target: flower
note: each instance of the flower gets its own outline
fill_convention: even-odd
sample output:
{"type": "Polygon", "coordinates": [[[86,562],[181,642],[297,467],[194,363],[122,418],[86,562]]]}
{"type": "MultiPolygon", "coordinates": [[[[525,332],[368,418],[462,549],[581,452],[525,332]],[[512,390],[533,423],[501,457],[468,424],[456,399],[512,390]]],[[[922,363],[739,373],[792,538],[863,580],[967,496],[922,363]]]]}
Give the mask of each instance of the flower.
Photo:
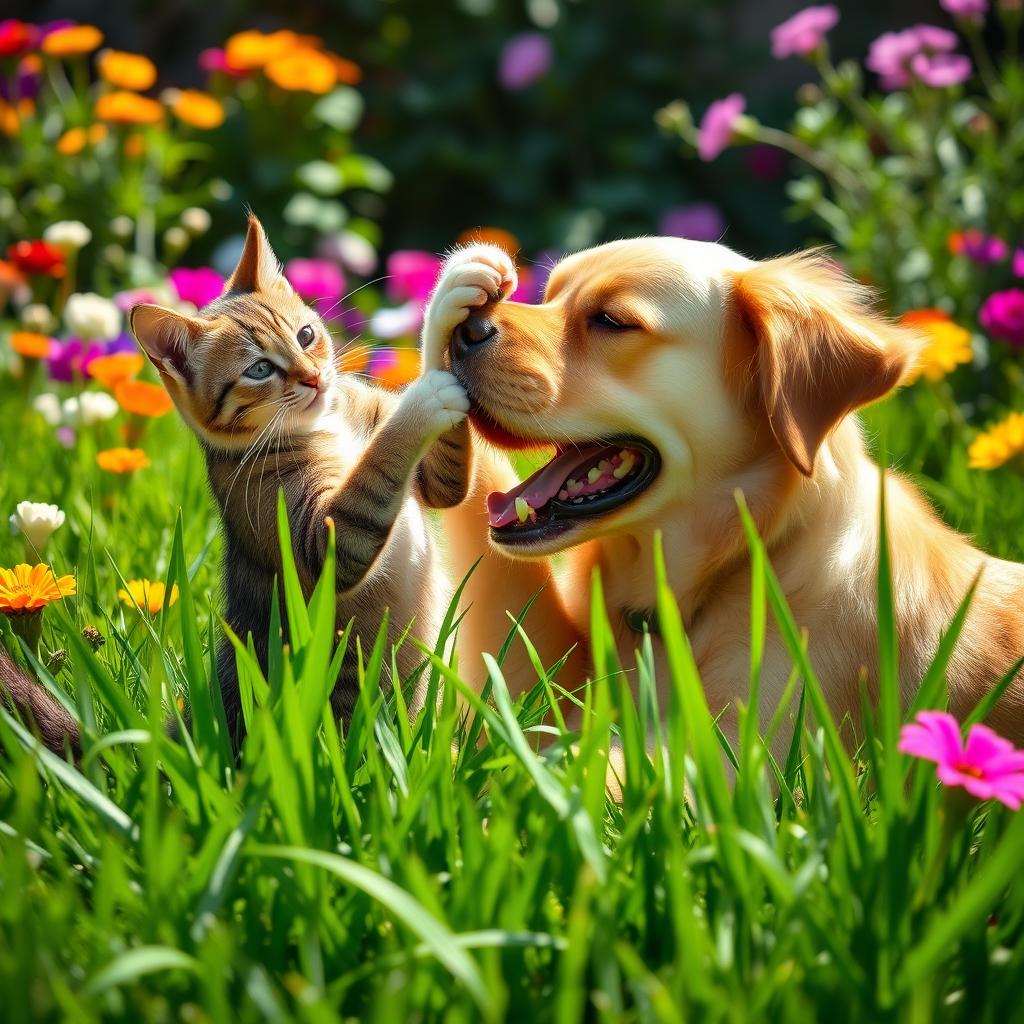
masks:
{"type": "Polygon", "coordinates": [[[32,49],[36,42],[37,32],[34,26],[15,19],[7,19],[0,22],[0,58],[7,58],[20,56],[32,49]]]}
{"type": "Polygon", "coordinates": [[[96,342],[84,343],[81,339],[73,338],[64,341],[54,340],[47,360],[49,376],[52,380],[71,383],[77,375],[86,375],[90,362],[105,354],[103,346],[96,342]]]}
{"type": "Polygon", "coordinates": [[[369,360],[368,372],[382,385],[391,389],[397,389],[403,387],[420,375],[420,357],[417,349],[407,348],[394,348],[392,349],[380,349],[373,352],[369,360]]]}
{"type": "Polygon", "coordinates": [[[552,44],[547,36],[538,32],[524,32],[514,36],[505,44],[500,55],[497,74],[500,84],[508,91],[519,91],[546,75],[550,70],[554,61],[554,54],[552,44]]]}
{"type": "Polygon", "coordinates": [[[395,301],[410,300],[417,300],[425,303],[429,298],[439,274],[442,262],[440,258],[431,253],[418,250],[396,250],[390,254],[387,260],[387,289],[390,298],[395,301]]]}
{"type": "Polygon", "coordinates": [[[91,241],[92,231],[81,221],[73,220],[71,221],[58,221],[48,226],[43,233],[44,241],[58,248],[66,254],[82,249],[91,241]]]}
{"type": "Polygon", "coordinates": [[[96,67],[100,77],[117,88],[138,91],[144,91],[152,87],[156,80],[157,70],[153,62],[143,55],[109,49],[101,52],[97,58],[96,67]]]}
{"type": "Polygon", "coordinates": [[[1024,247],[1018,247],[1014,250],[1011,267],[1013,275],[1017,277],[1024,277],[1024,247]]]}
{"type": "Polygon", "coordinates": [[[102,387],[112,390],[119,382],[132,378],[140,372],[144,365],[144,358],[139,353],[118,353],[110,355],[103,355],[92,360],[89,365],[89,373],[102,387]]]}
{"type": "Polygon", "coordinates": [[[298,294],[306,301],[318,303],[325,312],[330,312],[337,304],[345,290],[345,276],[337,264],[327,260],[295,258],[289,261],[284,268],[284,275],[298,294]]]}
{"type": "Polygon", "coordinates": [[[208,211],[200,207],[192,206],[182,211],[180,219],[183,227],[193,236],[201,236],[209,230],[211,225],[211,217],[208,211]]]}
{"type": "MultiPolygon", "coordinates": [[[[127,582],[127,589],[118,589],[118,595],[125,604],[135,607],[152,615],[159,613],[165,607],[166,587],[164,582],[145,579],[140,580],[132,579],[127,582]]],[[[167,607],[173,606],[179,597],[179,588],[175,583],[171,589],[169,598],[166,602],[167,607]]]]}
{"type": "Polygon", "coordinates": [[[970,468],[990,470],[997,468],[1024,452],[1024,413],[1011,413],[1005,420],[977,436],[972,442],[968,450],[970,468]]]}
{"type": "Polygon", "coordinates": [[[36,333],[49,333],[56,325],[56,321],[51,310],[45,303],[30,303],[21,310],[21,322],[26,330],[36,333]]]}
{"type": "Polygon", "coordinates": [[[69,129],[56,141],[56,149],[59,154],[66,156],[78,155],[88,145],[95,145],[107,137],[108,131],[107,126],[100,124],[91,124],[88,129],[77,127],[69,129]]]}
{"type": "Polygon", "coordinates": [[[18,354],[24,358],[42,359],[49,356],[51,348],[51,340],[48,335],[39,333],[24,331],[15,331],[10,334],[9,341],[11,348],[18,354]]]}
{"type": "Polygon", "coordinates": [[[70,574],[57,578],[48,566],[41,564],[32,566],[23,563],[11,568],[0,568],[0,612],[9,615],[25,614],[38,611],[52,602],[74,594],[76,590],[76,581],[70,574]]]}
{"type": "Polygon", "coordinates": [[[12,534],[22,534],[38,556],[42,552],[52,535],[65,522],[65,513],[55,504],[21,501],[16,507],[16,511],[8,518],[12,534]]]}
{"type": "Polygon", "coordinates": [[[130,473],[147,467],[152,464],[143,449],[118,447],[97,453],[96,458],[97,464],[106,471],[121,474],[130,473]]]}
{"type": "MultiPolygon", "coordinates": [[[[886,32],[871,43],[865,65],[879,76],[882,87],[888,90],[904,88],[911,84],[911,63],[917,55],[931,56],[942,53],[950,53],[956,48],[958,41],[956,34],[940,27],[920,24],[899,32],[886,32]]],[[[928,75],[940,80],[944,75],[949,76],[949,68],[925,62],[919,65],[928,75]]]]}
{"type": "Polygon", "coordinates": [[[201,51],[197,59],[197,63],[201,69],[209,73],[223,73],[233,77],[243,77],[246,73],[246,69],[237,67],[231,64],[224,49],[213,47],[201,51]]]}
{"type": "Polygon", "coordinates": [[[33,54],[21,59],[17,64],[16,73],[9,79],[0,77],[0,97],[9,102],[16,99],[27,100],[33,100],[37,99],[41,89],[41,79],[40,72],[43,64],[37,55],[33,54]]]}
{"type": "Polygon", "coordinates": [[[177,118],[188,125],[209,131],[218,127],[225,121],[225,113],[223,105],[218,99],[209,93],[194,89],[168,90],[164,98],[177,118]]]}
{"type": "Polygon", "coordinates": [[[85,427],[110,420],[117,414],[119,406],[116,400],[110,395],[105,392],[97,391],[84,391],[78,397],[78,422],[85,427]]]}
{"type": "Polygon", "coordinates": [[[988,9],[988,0],[939,0],[940,6],[955,18],[983,19],[988,9]]]}
{"type": "Polygon", "coordinates": [[[839,11],[834,4],[818,6],[810,6],[796,13],[771,31],[772,54],[775,58],[782,59],[794,55],[807,56],[823,45],[825,34],[835,26],[839,19],[839,11]]]}
{"type": "Polygon", "coordinates": [[[65,272],[65,257],[60,249],[44,241],[20,241],[10,246],[7,251],[8,257],[22,273],[30,275],[45,275],[57,278],[63,277],[65,272]]]}
{"type": "Polygon", "coordinates": [[[659,225],[659,233],[668,236],[687,238],[700,241],[718,241],[725,233],[726,223],[720,210],[715,204],[708,202],[699,202],[669,209],[662,215],[659,225]]]}
{"type": "Polygon", "coordinates": [[[987,298],[979,313],[979,320],[984,329],[997,338],[1015,346],[1024,346],[1024,290],[1013,288],[1000,292],[994,293],[987,298]]]}
{"type": "Polygon", "coordinates": [[[120,332],[122,320],[121,312],[115,303],[95,293],[73,293],[66,302],[64,313],[65,324],[70,332],[84,340],[108,340],[117,336],[120,332]]]}
{"type": "Polygon", "coordinates": [[[723,99],[713,102],[706,111],[699,127],[697,148],[699,157],[705,161],[712,161],[729,146],[732,140],[736,122],[744,112],[746,107],[746,100],[740,93],[733,93],[723,99]]]}
{"type": "Polygon", "coordinates": [[[901,731],[898,748],[901,752],[937,763],[937,778],[945,785],[961,787],[980,800],[995,799],[1014,810],[1018,810],[1024,801],[1024,752],[1015,748],[1012,743],[981,723],[972,725],[964,743],[958,722],[948,713],[936,711],[918,712],[915,722],[904,725],[901,731]]]}
{"type": "Polygon", "coordinates": [[[71,25],[53,31],[46,35],[42,42],[41,49],[47,55],[59,58],[80,56],[93,52],[102,44],[104,37],[102,32],[94,26],[86,25],[71,25]]]}
{"type": "Polygon", "coordinates": [[[355,85],[362,80],[362,68],[355,62],[329,52],[327,54],[334,65],[337,81],[342,84],[355,85]]]}
{"type": "Polygon", "coordinates": [[[978,265],[987,266],[1004,260],[1008,253],[1008,246],[1000,237],[987,235],[975,228],[970,228],[960,232],[952,232],[948,239],[948,247],[954,255],[963,255],[978,265]]]}
{"type": "Polygon", "coordinates": [[[238,71],[252,70],[263,67],[272,60],[295,48],[297,44],[297,36],[292,32],[285,30],[267,34],[256,30],[247,30],[231,36],[225,44],[224,55],[227,66],[238,71]]]}
{"type": "Polygon", "coordinates": [[[127,91],[122,90],[103,94],[97,100],[94,107],[94,114],[97,119],[123,125],[150,125],[160,123],[163,118],[163,107],[156,100],[127,91]]]}
{"type": "Polygon", "coordinates": [[[220,296],[223,291],[225,283],[224,277],[211,267],[188,268],[179,267],[170,272],[169,279],[174,290],[181,301],[190,302],[198,308],[201,308],[220,296]]]}
{"type": "Polygon", "coordinates": [[[49,392],[38,394],[32,401],[32,407],[50,426],[57,427],[61,421],[61,410],[60,401],[57,395],[49,392]]]}
{"type": "Polygon", "coordinates": [[[269,80],[279,87],[288,91],[302,91],[318,94],[325,94],[333,88],[337,81],[337,73],[334,63],[329,56],[311,48],[306,47],[288,51],[268,62],[264,68],[264,72],[269,80]]]}
{"type": "Polygon", "coordinates": [[[12,298],[17,302],[28,302],[31,298],[31,293],[25,275],[15,263],[0,260],[0,308],[12,298]]]}
{"type": "Polygon", "coordinates": [[[926,85],[936,88],[947,87],[961,84],[969,79],[973,71],[970,59],[963,54],[932,54],[918,53],[910,60],[910,69],[917,78],[926,85]]]}
{"type": "Polygon", "coordinates": [[[932,382],[937,382],[960,365],[973,361],[973,352],[970,333],[965,329],[952,322],[948,314],[938,309],[920,309],[907,312],[901,318],[901,322],[908,327],[916,328],[925,340],[914,367],[904,381],[909,384],[923,376],[932,382]]]}
{"type": "Polygon", "coordinates": [[[114,395],[118,403],[125,411],[136,415],[155,418],[165,415],[173,407],[173,403],[165,388],[160,385],[143,381],[121,380],[114,386],[114,395]]]}

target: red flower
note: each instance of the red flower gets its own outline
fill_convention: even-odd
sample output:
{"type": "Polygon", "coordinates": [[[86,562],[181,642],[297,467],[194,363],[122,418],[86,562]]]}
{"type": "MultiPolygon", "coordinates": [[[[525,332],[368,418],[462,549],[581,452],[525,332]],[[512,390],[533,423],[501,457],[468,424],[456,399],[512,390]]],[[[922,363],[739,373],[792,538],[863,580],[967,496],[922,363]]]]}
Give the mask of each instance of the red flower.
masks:
{"type": "Polygon", "coordinates": [[[36,32],[35,27],[15,19],[8,19],[0,22],[0,57],[17,57],[31,50],[36,40],[36,32]]]}
{"type": "Polygon", "coordinates": [[[65,272],[64,254],[60,249],[41,240],[17,242],[9,247],[7,253],[8,257],[23,273],[31,275],[46,275],[57,278],[62,277],[65,272]]]}

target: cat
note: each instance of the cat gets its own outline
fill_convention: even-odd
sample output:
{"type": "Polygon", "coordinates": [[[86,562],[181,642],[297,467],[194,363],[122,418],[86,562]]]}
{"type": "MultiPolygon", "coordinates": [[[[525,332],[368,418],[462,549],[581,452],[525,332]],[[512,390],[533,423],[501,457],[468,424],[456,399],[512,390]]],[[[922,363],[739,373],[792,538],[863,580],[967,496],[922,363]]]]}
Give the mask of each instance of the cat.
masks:
{"type": "MultiPolygon", "coordinates": [[[[223,578],[225,622],[244,643],[249,635],[265,669],[274,580],[280,573],[276,510],[278,490],[283,488],[299,577],[308,598],[320,574],[326,553],[328,516],[336,529],[337,628],[354,621],[353,635],[371,643],[388,608],[392,644],[412,625],[417,636],[432,642],[454,588],[434,550],[423,508],[454,507],[466,497],[472,470],[472,447],[466,416],[470,405],[464,390],[445,369],[430,368],[398,395],[366,383],[358,374],[344,371],[345,350],[336,353],[326,325],[287,283],[258,218],[250,215],[244,249],[222,295],[192,316],[146,303],[130,311],[131,331],[159,373],[181,416],[198,439],[205,455],[209,482],[220,509],[225,539],[223,578]]],[[[435,331],[449,337],[459,323],[509,286],[500,270],[456,253],[447,263],[432,296],[424,327],[424,349],[435,331]]],[[[218,676],[229,729],[236,746],[244,730],[234,651],[226,637],[217,651],[218,676]]],[[[331,695],[332,710],[347,723],[358,695],[354,642],[331,695]]],[[[399,678],[408,678],[423,657],[412,643],[397,648],[399,678]]],[[[34,702],[14,695],[15,703],[39,717],[49,696],[33,690],[34,702]]],[[[421,691],[410,699],[410,711],[423,699],[421,691]]],[[[81,738],[67,735],[73,750],[81,738]]]]}

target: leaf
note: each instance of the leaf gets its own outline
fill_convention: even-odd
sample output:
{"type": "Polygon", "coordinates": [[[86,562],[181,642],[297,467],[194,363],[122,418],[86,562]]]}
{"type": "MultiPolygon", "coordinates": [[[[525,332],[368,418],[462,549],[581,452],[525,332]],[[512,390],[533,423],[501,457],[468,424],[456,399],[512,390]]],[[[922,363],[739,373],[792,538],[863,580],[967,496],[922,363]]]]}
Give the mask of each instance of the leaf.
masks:
{"type": "Polygon", "coordinates": [[[87,995],[95,996],[111,988],[125,984],[146,975],[159,971],[177,969],[195,973],[198,969],[198,962],[192,957],[178,950],[161,946],[143,946],[128,951],[120,955],[99,971],[86,985],[84,990],[87,995]]]}

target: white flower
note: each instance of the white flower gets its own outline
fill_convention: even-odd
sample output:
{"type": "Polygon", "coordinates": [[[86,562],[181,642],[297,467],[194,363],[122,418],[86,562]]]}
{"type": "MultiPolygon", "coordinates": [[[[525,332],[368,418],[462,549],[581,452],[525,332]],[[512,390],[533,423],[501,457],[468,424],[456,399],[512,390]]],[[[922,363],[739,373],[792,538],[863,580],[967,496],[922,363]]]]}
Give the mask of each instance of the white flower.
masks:
{"type": "Polygon", "coordinates": [[[52,224],[44,230],[43,239],[47,242],[61,249],[66,253],[77,251],[86,246],[92,239],[92,232],[82,221],[60,221],[52,224]]]}
{"type": "Polygon", "coordinates": [[[16,507],[16,512],[10,516],[9,522],[13,534],[23,533],[28,544],[38,554],[42,552],[54,531],[58,529],[65,521],[65,513],[56,504],[39,503],[28,501],[22,501],[16,507]]]}
{"type": "Polygon", "coordinates": [[[56,427],[61,423],[61,410],[60,401],[57,395],[52,393],[40,393],[32,402],[33,409],[51,426],[56,427]]]}
{"type": "Polygon", "coordinates": [[[71,397],[64,400],[62,404],[62,412],[61,416],[62,422],[70,426],[75,426],[78,424],[80,415],[80,406],[79,399],[75,397],[71,397]]]}
{"type": "Polygon", "coordinates": [[[104,392],[94,391],[83,391],[78,398],[78,417],[81,425],[88,426],[110,420],[117,414],[119,407],[117,401],[110,395],[104,392]]]}
{"type": "Polygon", "coordinates": [[[191,235],[196,236],[205,234],[211,226],[211,218],[209,213],[201,207],[189,207],[181,213],[181,224],[191,235]]]}
{"type": "Polygon", "coordinates": [[[163,239],[165,246],[169,249],[175,251],[184,250],[188,246],[190,239],[189,233],[182,228],[177,226],[172,226],[164,232],[163,239]]]}
{"type": "Polygon", "coordinates": [[[109,226],[111,233],[117,237],[124,239],[130,238],[133,233],[135,228],[132,219],[124,215],[119,215],[111,220],[109,226]]]}
{"type": "Polygon", "coordinates": [[[47,334],[56,326],[55,318],[47,305],[40,303],[30,303],[21,310],[21,321],[26,330],[47,334]]]}
{"type": "Polygon", "coordinates": [[[110,340],[118,336],[121,329],[122,315],[118,307],[111,301],[92,292],[72,294],[68,299],[64,311],[65,323],[70,333],[84,340],[110,340]]]}
{"type": "Polygon", "coordinates": [[[367,277],[375,271],[378,261],[377,254],[372,244],[363,236],[347,230],[340,235],[339,246],[341,261],[348,269],[361,276],[367,277]]]}

